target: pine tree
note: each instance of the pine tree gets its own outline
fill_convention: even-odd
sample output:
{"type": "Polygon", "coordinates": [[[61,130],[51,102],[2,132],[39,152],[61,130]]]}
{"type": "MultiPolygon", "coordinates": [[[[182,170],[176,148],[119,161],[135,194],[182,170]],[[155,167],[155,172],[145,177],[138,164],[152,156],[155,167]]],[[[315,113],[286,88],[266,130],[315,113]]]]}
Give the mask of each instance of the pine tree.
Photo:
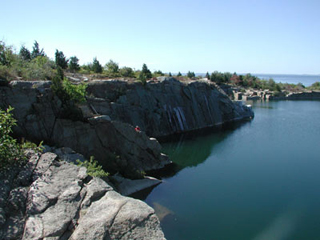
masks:
{"type": "Polygon", "coordinates": [[[210,78],[210,76],[208,72],[207,72],[205,77],[209,80],[210,78]]]}
{"type": "Polygon", "coordinates": [[[145,76],[146,79],[148,79],[152,78],[152,74],[150,70],[148,68],[146,64],[143,64],[141,73],[145,76]]]}
{"type": "Polygon", "coordinates": [[[42,48],[40,51],[39,45],[37,41],[34,42],[33,50],[31,54],[31,59],[33,59],[39,56],[45,56],[45,54],[42,48]]]}
{"type": "Polygon", "coordinates": [[[31,54],[30,52],[26,47],[22,46],[20,50],[19,55],[23,60],[27,61],[31,60],[31,54]]]}
{"type": "Polygon", "coordinates": [[[62,69],[66,69],[68,66],[68,61],[70,60],[67,60],[62,51],[58,51],[58,48],[55,53],[55,61],[56,65],[62,68],[62,69]]]}
{"type": "Polygon", "coordinates": [[[103,70],[101,65],[97,59],[98,58],[94,58],[93,60],[92,69],[95,73],[102,73],[102,69],[103,70]]]}
{"type": "Polygon", "coordinates": [[[188,78],[192,78],[195,77],[195,73],[193,72],[188,71],[187,76],[188,78]]]}
{"type": "Polygon", "coordinates": [[[179,71],[177,75],[177,77],[183,76],[182,75],[180,71],[179,71]]]}
{"type": "Polygon", "coordinates": [[[70,56],[69,63],[69,68],[72,72],[80,70],[80,67],[78,61],[79,63],[79,59],[75,56],[71,57],[70,56]]]}

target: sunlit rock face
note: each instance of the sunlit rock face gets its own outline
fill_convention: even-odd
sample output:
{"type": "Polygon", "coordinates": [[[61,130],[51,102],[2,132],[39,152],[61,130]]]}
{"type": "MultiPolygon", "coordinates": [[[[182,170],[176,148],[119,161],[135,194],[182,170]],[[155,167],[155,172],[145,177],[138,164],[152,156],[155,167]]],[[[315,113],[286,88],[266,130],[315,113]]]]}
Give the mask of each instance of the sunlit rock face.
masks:
{"type": "Polygon", "coordinates": [[[90,105],[94,108],[97,113],[108,115],[113,119],[128,123],[132,125],[137,125],[150,136],[157,137],[162,137],[177,133],[181,133],[216,126],[228,122],[246,119],[254,117],[251,109],[241,104],[231,101],[227,95],[215,84],[208,82],[201,82],[197,81],[185,83],[177,81],[173,78],[160,77],[155,81],[150,81],[144,85],[140,83],[130,83],[122,81],[111,80],[107,81],[98,80],[90,82],[88,88],[88,92],[91,97],[89,100],[90,105]]]}
{"type": "Polygon", "coordinates": [[[29,162],[24,166],[19,168],[15,167],[6,172],[0,172],[0,239],[21,239],[25,240],[46,239],[66,239],[75,240],[84,239],[88,240],[105,239],[139,239],[143,240],[156,239],[165,239],[161,229],[159,220],[152,208],[142,201],[120,195],[106,182],[99,178],[93,178],[87,175],[87,169],[64,161],[60,158],[70,157],[70,153],[59,157],[55,153],[47,152],[42,154],[29,151],[29,162]]]}

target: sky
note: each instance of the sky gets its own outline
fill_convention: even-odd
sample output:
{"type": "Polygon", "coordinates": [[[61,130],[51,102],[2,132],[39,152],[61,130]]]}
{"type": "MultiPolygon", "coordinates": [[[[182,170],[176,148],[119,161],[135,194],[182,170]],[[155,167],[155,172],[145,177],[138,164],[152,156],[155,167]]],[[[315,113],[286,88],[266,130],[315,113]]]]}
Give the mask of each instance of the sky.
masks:
{"type": "Polygon", "coordinates": [[[66,57],[77,56],[82,64],[90,63],[95,56],[103,66],[111,59],[116,62],[122,67],[127,66],[139,70],[145,62],[151,71],[159,70],[171,73],[192,71],[198,73],[218,71],[223,72],[253,73],[296,74],[320,74],[320,0],[223,0],[219,1],[211,0],[93,0],[88,1],[76,0],[0,0],[1,6],[0,23],[0,39],[8,45],[13,45],[18,52],[22,44],[31,50],[35,39],[50,58],[54,59],[56,49],[63,52],[66,57]]]}

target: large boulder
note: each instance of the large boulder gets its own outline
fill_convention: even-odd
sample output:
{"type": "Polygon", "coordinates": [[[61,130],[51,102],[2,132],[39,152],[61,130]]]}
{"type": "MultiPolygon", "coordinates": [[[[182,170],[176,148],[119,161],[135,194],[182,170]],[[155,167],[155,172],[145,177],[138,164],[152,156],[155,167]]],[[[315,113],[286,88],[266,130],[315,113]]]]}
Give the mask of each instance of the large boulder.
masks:
{"type": "Polygon", "coordinates": [[[56,154],[48,152],[41,155],[34,153],[30,159],[31,163],[20,169],[15,168],[5,173],[0,172],[1,179],[10,178],[6,185],[1,186],[0,219],[0,239],[22,239],[26,240],[47,239],[120,239],[165,239],[161,229],[159,220],[155,214],[154,210],[142,201],[122,196],[118,193],[107,183],[99,178],[93,178],[88,176],[85,168],[59,160],[56,154]],[[28,171],[32,173],[26,178],[23,187],[20,182],[13,180],[24,171],[28,171]]]}

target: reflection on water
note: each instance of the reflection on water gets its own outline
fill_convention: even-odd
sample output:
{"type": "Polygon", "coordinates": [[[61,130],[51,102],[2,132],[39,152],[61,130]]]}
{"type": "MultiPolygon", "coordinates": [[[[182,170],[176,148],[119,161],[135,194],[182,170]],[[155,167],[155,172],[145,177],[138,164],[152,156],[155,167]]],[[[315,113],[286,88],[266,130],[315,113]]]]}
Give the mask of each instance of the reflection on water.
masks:
{"type": "Polygon", "coordinates": [[[171,210],[164,206],[156,202],[153,202],[151,206],[154,208],[155,212],[158,217],[160,221],[163,221],[167,216],[174,215],[174,214],[171,210]]]}
{"type": "Polygon", "coordinates": [[[320,113],[320,103],[315,101],[284,101],[282,102],[257,102],[253,104],[255,115],[254,120],[232,129],[201,136],[189,136],[174,142],[164,144],[164,149],[175,163],[171,168],[171,173],[164,178],[163,183],[154,188],[145,200],[151,207],[156,202],[156,207],[160,208],[164,214],[161,222],[167,240],[206,239],[228,240],[233,239],[242,240],[287,239],[298,240],[303,239],[318,240],[320,235],[319,221],[320,217],[320,147],[320,129],[319,125],[320,113]],[[165,214],[169,212],[174,214],[165,214]]]}
{"type": "Polygon", "coordinates": [[[166,178],[171,177],[177,174],[178,172],[187,167],[195,167],[200,164],[204,162],[210,155],[214,146],[218,144],[224,140],[237,129],[247,124],[250,124],[250,122],[244,121],[243,122],[231,123],[218,128],[203,130],[205,131],[198,131],[191,133],[184,134],[174,138],[172,141],[168,142],[162,143],[163,148],[163,152],[168,155],[170,159],[173,163],[160,170],[147,172],[151,175],[160,178],[166,178]]]}

